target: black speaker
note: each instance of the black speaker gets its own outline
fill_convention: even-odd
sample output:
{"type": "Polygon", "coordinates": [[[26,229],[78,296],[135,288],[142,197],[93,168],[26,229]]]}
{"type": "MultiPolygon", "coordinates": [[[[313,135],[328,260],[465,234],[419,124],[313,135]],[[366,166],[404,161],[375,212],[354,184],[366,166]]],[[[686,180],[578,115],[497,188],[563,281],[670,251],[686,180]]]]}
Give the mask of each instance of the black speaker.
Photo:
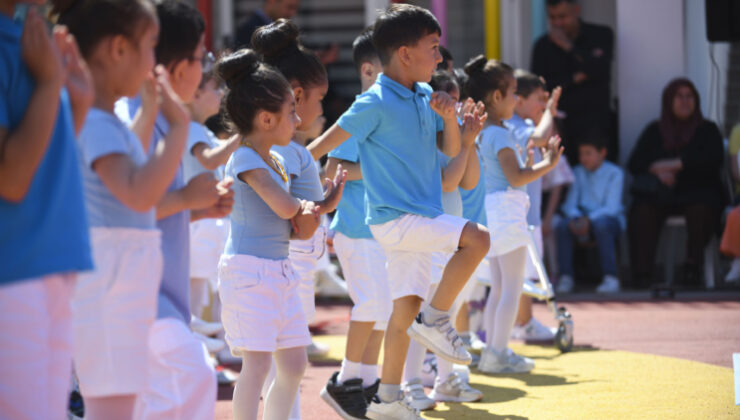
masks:
{"type": "Polygon", "coordinates": [[[740,41],[740,0],[705,0],[707,37],[710,42],[723,42],[740,41]]]}

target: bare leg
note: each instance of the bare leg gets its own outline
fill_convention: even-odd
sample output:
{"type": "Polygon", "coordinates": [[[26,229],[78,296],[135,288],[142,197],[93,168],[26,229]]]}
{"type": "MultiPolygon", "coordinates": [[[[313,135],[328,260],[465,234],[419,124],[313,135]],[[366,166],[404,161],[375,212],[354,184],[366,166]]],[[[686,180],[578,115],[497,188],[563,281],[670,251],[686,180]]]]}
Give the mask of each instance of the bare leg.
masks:
{"type": "Polygon", "coordinates": [[[421,305],[422,300],[419,296],[410,295],[394,300],[393,311],[388,325],[384,347],[384,359],[381,384],[400,385],[401,383],[404,365],[410,339],[407,333],[407,330],[418,313],[421,305]]]}
{"type": "Polygon", "coordinates": [[[521,295],[520,301],[517,315],[515,325],[520,326],[526,325],[533,317],[532,302],[532,298],[523,294],[521,295]]]}

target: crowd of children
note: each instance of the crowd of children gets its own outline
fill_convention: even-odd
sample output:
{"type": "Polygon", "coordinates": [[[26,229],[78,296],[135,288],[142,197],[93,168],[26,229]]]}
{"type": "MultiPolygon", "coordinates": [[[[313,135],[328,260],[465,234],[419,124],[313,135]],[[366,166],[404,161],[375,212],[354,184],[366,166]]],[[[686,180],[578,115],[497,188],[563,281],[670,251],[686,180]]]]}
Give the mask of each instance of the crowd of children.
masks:
{"type": "MultiPolygon", "coordinates": [[[[0,418],[63,418],[71,376],[79,383],[87,419],[209,419],[215,412],[216,378],[207,353],[225,348],[243,364],[233,392],[234,419],[256,419],[261,398],[264,419],[300,418],[299,387],[312,341],[308,326],[315,316],[313,278],[325,253],[329,228],[334,232],[333,242],[353,304],[344,360],[320,396],[345,419],[414,419],[438,402],[472,402],[484,396],[468,382],[471,348],[482,348],[478,369],[486,373],[529,373],[535,362],[508,349],[509,337],[550,339],[553,332],[532,318],[530,302],[522,297],[523,279],[538,277],[528,263],[528,246],[542,253],[543,231],[551,232],[559,195],[550,199],[544,221],[540,218],[543,176],[560,167],[563,150],[554,127],[560,88],[548,95],[540,78],[478,55],[461,69],[439,69],[441,28],[429,10],[405,4],[393,4],[353,42],[353,55],[363,91],[334,125],[322,133],[322,101],[329,84],[326,70],[315,54],[301,45],[297,26],[283,18],[254,32],[250,48],[226,54],[217,60],[204,47],[205,24],[200,13],[186,2],[137,0],[54,0],[49,16],[58,24],[51,35],[36,8],[14,20],[16,0],[0,1],[1,85],[0,106],[0,260],[4,266],[0,274],[0,418]],[[490,289],[483,318],[486,344],[480,343],[467,317],[483,262],[488,261],[490,289]],[[428,349],[437,356],[432,394],[425,395],[422,377],[428,349]],[[215,326],[198,319],[215,289],[215,326]],[[227,135],[210,131],[213,115],[220,112],[227,135]],[[223,325],[225,343],[217,345],[191,330],[215,336],[223,325]],[[325,180],[316,161],[328,153],[325,180]],[[336,211],[327,230],[325,215],[336,211]]],[[[621,187],[621,171],[604,161],[605,149],[596,140],[580,145],[581,164],[565,203],[565,219],[556,224],[564,288],[573,275],[569,247],[592,234],[600,246],[605,276],[601,291],[618,291],[613,245],[624,224],[619,203],[603,193],[621,187]]]]}

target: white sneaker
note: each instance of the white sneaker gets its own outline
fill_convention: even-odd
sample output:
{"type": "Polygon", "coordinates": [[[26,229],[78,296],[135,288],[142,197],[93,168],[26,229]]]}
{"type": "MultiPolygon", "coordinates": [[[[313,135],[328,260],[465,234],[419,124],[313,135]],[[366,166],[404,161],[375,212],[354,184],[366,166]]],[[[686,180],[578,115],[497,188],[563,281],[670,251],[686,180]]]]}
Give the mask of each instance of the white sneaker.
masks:
{"type": "Polygon", "coordinates": [[[193,315],[191,315],[190,327],[193,332],[199,333],[205,336],[212,336],[217,334],[223,330],[222,324],[219,322],[208,322],[201,319],[193,315]]]}
{"type": "Polygon", "coordinates": [[[472,356],[465,348],[464,344],[451,324],[449,317],[445,317],[439,320],[430,326],[426,325],[423,320],[423,313],[420,312],[412,323],[407,332],[409,336],[437,355],[453,363],[468,365],[472,362],[472,356]]]}
{"type": "Polygon", "coordinates": [[[333,267],[318,270],[315,275],[316,277],[316,281],[314,290],[317,296],[325,297],[340,298],[350,297],[349,295],[346,284],[336,273],[336,269],[333,267]]]}
{"type": "Polygon", "coordinates": [[[740,282],[740,258],[735,258],[732,263],[731,267],[724,280],[727,283],[736,283],[740,282]]]}
{"type": "Polygon", "coordinates": [[[433,387],[438,373],[437,366],[436,356],[432,353],[427,352],[424,359],[421,372],[421,381],[423,386],[428,387],[433,387]]]}
{"type": "Polygon", "coordinates": [[[514,339],[528,341],[548,341],[553,340],[557,331],[557,328],[553,328],[547,327],[541,323],[536,319],[533,316],[528,323],[522,326],[514,326],[511,337],[514,339]]]}
{"type": "Polygon", "coordinates": [[[329,346],[325,344],[312,341],[307,347],[307,353],[309,357],[323,357],[327,356],[330,350],[329,346]]]}
{"type": "Polygon", "coordinates": [[[556,286],[556,293],[572,293],[574,286],[574,281],[572,276],[568,275],[561,275],[556,286]]]}
{"type": "Polygon", "coordinates": [[[366,417],[375,420],[423,420],[419,413],[419,410],[415,409],[409,405],[407,399],[402,399],[389,403],[384,403],[376,396],[367,408],[366,417]]]}
{"type": "Polygon", "coordinates": [[[614,276],[610,275],[605,275],[602,282],[596,289],[596,293],[616,293],[620,291],[620,283],[618,279],[614,276]]]}
{"type": "Polygon", "coordinates": [[[218,385],[230,385],[234,384],[237,380],[237,375],[236,375],[230,371],[224,370],[216,370],[216,377],[218,385]]]}
{"type": "Polygon", "coordinates": [[[225,341],[215,338],[208,337],[202,334],[193,331],[194,336],[199,340],[204,343],[206,348],[209,353],[217,353],[226,347],[225,341]]]}
{"type": "Polygon", "coordinates": [[[505,351],[499,352],[491,348],[487,348],[483,350],[484,356],[478,366],[479,371],[486,373],[529,373],[534,367],[534,360],[516,354],[508,348],[505,351]]]}
{"type": "Polygon", "coordinates": [[[485,347],[485,343],[483,343],[475,332],[469,331],[464,333],[460,333],[460,337],[465,345],[468,351],[475,350],[480,351],[485,347]]]}
{"type": "Polygon", "coordinates": [[[425,392],[424,387],[419,378],[415,378],[403,385],[403,392],[408,404],[413,408],[417,410],[428,410],[434,408],[436,404],[435,400],[428,397],[425,392]]]}
{"type": "Polygon", "coordinates": [[[470,402],[479,401],[483,396],[482,392],[473,388],[455,372],[452,372],[444,382],[438,377],[434,388],[430,395],[431,398],[437,401],[450,402],[470,402]]]}

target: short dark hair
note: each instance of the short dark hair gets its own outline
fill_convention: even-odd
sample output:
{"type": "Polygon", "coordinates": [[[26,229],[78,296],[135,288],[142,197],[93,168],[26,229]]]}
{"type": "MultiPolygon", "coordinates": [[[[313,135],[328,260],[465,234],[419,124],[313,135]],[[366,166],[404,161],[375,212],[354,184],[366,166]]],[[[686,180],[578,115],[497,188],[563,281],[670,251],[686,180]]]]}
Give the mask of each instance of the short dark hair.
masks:
{"type": "Polygon", "coordinates": [[[453,75],[457,82],[458,86],[460,90],[460,100],[462,101],[466,99],[470,96],[467,92],[465,87],[468,81],[469,77],[463,68],[453,68],[453,75]]]}
{"type": "Polygon", "coordinates": [[[522,98],[526,98],[538,89],[546,89],[546,86],[542,78],[534,74],[522,69],[516,69],[514,75],[517,81],[517,87],[516,94],[522,98]]]}
{"type": "Polygon", "coordinates": [[[364,30],[361,34],[356,37],[352,44],[353,57],[353,61],[358,72],[360,71],[363,63],[370,62],[375,59],[379,59],[378,53],[373,43],[373,26],[371,25],[364,30]]]}
{"type": "Polygon", "coordinates": [[[587,130],[585,135],[580,136],[575,143],[579,146],[592,146],[599,150],[603,150],[608,148],[608,140],[602,129],[594,126],[587,130]]]}
{"type": "Polygon", "coordinates": [[[440,53],[442,57],[443,61],[438,64],[437,67],[438,70],[448,70],[449,63],[450,61],[454,61],[454,59],[450,51],[445,47],[441,45],[440,44],[439,49],[440,53]]]}
{"type": "Polygon", "coordinates": [[[205,122],[205,126],[218,138],[222,133],[230,133],[229,128],[224,121],[224,117],[220,111],[219,113],[212,116],[208,118],[205,122]]]}
{"type": "Polygon", "coordinates": [[[291,86],[283,75],[276,69],[260,61],[260,55],[249,49],[243,49],[221,58],[217,63],[215,69],[216,74],[224,81],[229,90],[222,101],[224,120],[230,127],[230,131],[248,135],[253,129],[254,119],[260,110],[264,110],[274,113],[279,112],[287,98],[292,94],[291,86]]]}
{"type": "Polygon", "coordinates": [[[89,57],[99,42],[105,38],[120,35],[132,41],[137,41],[146,25],[158,21],[153,4],[147,0],[53,0],[52,17],[56,19],[57,23],[67,26],[69,31],[75,38],[83,57],[89,57]]]}
{"type": "Polygon", "coordinates": [[[156,6],[160,24],[159,39],[155,51],[157,63],[166,66],[185,60],[191,60],[205,30],[205,23],[202,15],[198,10],[186,2],[174,0],[164,0],[156,6]]]}
{"type": "Polygon", "coordinates": [[[480,55],[471,59],[465,66],[465,71],[469,77],[465,87],[465,91],[473,100],[485,102],[489,95],[497,90],[504,95],[509,87],[510,80],[513,76],[513,69],[507,64],[494,59],[486,59],[484,55],[480,55]]]}
{"type": "Polygon", "coordinates": [[[566,3],[573,4],[577,4],[577,0],[545,0],[546,6],[548,7],[557,5],[564,2],[566,3]]]}
{"type": "Polygon", "coordinates": [[[296,82],[305,89],[312,86],[320,85],[327,82],[327,71],[314,52],[307,49],[299,42],[299,29],[292,21],[284,19],[279,19],[268,25],[258,28],[252,36],[251,44],[255,51],[262,55],[264,61],[279,70],[287,80],[296,82]]]}
{"type": "Polygon", "coordinates": [[[434,91],[443,91],[448,93],[454,89],[461,90],[456,80],[453,75],[446,71],[440,70],[436,70],[433,74],[431,79],[430,84],[434,91]]]}
{"type": "Polygon", "coordinates": [[[441,34],[441,28],[438,22],[431,12],[423,8],[407,4],[393,4],[380,14],[374,25],[373,40],[382,64],[388,64],[394,52],[403,46],[413,46],[422,38],[433,33],[441,34]]]}

